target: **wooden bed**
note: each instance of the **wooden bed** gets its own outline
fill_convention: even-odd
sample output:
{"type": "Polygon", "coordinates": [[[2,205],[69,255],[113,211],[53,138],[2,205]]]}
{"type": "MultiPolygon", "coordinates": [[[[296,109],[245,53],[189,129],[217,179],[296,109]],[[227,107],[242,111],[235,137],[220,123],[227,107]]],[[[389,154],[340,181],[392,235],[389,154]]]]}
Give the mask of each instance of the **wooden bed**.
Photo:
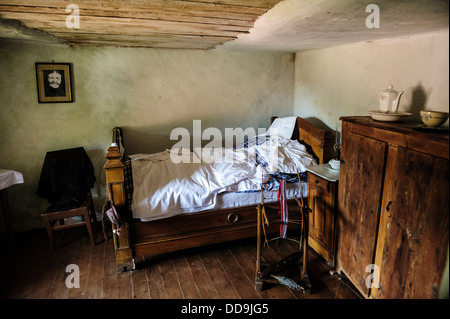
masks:
{"type": "MultiPolygon", "coordinates": [[[[117,270],[122,271],[134,269],[136,259],[144,256],[236,240],[257,236],[257,205],[243,207],[204,211],[203,212],[186,214],[159,220],[144,222],[132,218],[127,207],[125,191],[125,166],[118,146],[113,144],[107,149],[105,169],[109,200],[113,202],[123,222],[120,228],[120,236],[116,231],[116,227],[113,223],[113,237],[117,270]]],[[[331,159],[333,138],[330,131],[319,130],[303,119],[298,117],[292,138],[297,140],[306,145],[309,152],[314,155],[319,163],[323,163],[331,159]]],[[[279,229],[277,222],[279,218],[277,211],[266,206],[266,212],[270,225],[264,229],[267,234],[276,234],[279,229]]],[[[293,206],[292,212],[293,218],[301,220],[301,213],[295,200],[288,201],[290,210],[293,206]]],[[[117,143],[119,128],[114,128],[113,133],[113,143],[117,143]]],[[[293,227],[299,229],[299,224],[293,227]]],[[[276,117],[271,117],[272,122],[276,117]]]]}

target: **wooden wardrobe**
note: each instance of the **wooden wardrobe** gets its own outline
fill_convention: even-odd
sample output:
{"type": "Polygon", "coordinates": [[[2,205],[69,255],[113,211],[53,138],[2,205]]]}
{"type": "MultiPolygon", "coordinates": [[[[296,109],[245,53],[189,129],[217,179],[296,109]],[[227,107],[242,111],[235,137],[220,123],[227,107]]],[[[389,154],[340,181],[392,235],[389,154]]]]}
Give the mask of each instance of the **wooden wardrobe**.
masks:
{"type": "Polygon", "coordinates": [[[337,270],[344,273],[360,291],[367,298],[437,298],[448,257],[449,231],[449,138],[448,131],[439,132],[420,130],[417,123],[409,122],[377,122],[368,117],[342,117],[342,141],[337,220],[338,226],[337,270]]]}

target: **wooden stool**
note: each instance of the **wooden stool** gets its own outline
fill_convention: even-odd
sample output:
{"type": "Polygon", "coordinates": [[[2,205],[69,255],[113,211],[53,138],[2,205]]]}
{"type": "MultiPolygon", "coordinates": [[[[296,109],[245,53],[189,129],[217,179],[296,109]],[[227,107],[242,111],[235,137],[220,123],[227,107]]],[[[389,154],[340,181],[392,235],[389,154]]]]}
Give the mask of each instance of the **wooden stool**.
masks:
{"type": "Polygon", "coordinates": [[[51,247],[55,249],[53,234],[54,231],[70,228],[77,227],[85,225],[89,234],[92,246],[96,245],[95,244],[91,219],[92,216],[93,221],[96,225],[97,221],[91,193],[90,191],[82,205],[76,208],[67,210],[52,212],[47,211],[41,215],[44,219],[46,226],[51,247]],[[65,224],[64,221],[65,218],[71,218],[78,216],[83,216],[84,220],[79,222],[69,224],[65,224]],[[59,226],[57,223],[58,219],[60,221],[59,226]]]}

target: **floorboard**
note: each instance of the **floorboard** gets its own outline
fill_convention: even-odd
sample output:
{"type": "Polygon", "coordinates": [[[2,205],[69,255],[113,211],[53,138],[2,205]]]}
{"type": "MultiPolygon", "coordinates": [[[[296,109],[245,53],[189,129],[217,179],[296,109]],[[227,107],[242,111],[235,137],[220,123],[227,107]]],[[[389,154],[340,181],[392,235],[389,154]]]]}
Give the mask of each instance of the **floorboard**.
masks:
{"type": "MultiPolygon", "coordinates": [[[[45,230],[41,229],[25,233],[15,233],[15,247],[4,251],[0,271],[0,297],[8,299],[358,299],[362,297],[348,282],[337,275],[331,275],[330,270],[322,258],[313,251],[309,250],[308,272],[312,286],[312,295],[306,295],[301,291],[292,290],[285,286],[277,284],[268,284],[261,292],[254,289],[256,257],[256,244],[254,239],[214,245],[142,258],[136,265],[136,270],[122,273],[116,272],[112,240],[104,241],[101,231],[96,233],[96,245],[92,247],[86,231],[81,228],[68,229],[56,237],[57,247],[54,251],[50,248],[45,230]],[[67,288],[66,283],[70,274],[66,272],[66,267],[71,264],[78,265],[80,273],[80,288],[67,288]]],[[[298,249],[298,244],[288,241],[280,241],[277,246],[275,241],[263,250],[262,261],[278,260],[298,249]]],[[[293,280],[299,280],[300,264],[286,271],[293,280]]]]}
{"type": "Polygon", "coordinates": [[[186,259],[188,266],[193,278],[193,282],[198,290],[200,300],[201,299],[218,299],[219,297],[214,287],[213,283],[208,275],[203,263],[199,255],[195,253],[191,253],[186,255],[186,259]]]}

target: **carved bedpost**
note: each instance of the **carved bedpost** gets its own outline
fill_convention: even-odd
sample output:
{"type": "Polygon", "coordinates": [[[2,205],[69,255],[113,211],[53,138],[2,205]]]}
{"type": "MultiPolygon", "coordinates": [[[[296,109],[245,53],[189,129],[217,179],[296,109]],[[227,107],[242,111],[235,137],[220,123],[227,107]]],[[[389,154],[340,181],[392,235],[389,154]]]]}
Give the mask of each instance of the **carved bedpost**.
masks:
{"type": "MultiPolygon", "coordinates": [[[[124,184],[124,172],[125,166],[121,160],[122,155],[119,151],[119,149],[116,143],[112,143],[108,149],[105,157],[107,161],[104,167],[106,174],[106,180],[109,198],[114,204],[119,213],[126,208],[124,184]]],[[[133,260],[132,251],[130,244],[129,231],[129,225],[126,220],[121,226],[120,235],[115,232],[116,226],[112,223],[113,231],[113,237],[115,252],[117,270],[119,271],[129,270],[134,268],[134,264],[133,260]]]]}

